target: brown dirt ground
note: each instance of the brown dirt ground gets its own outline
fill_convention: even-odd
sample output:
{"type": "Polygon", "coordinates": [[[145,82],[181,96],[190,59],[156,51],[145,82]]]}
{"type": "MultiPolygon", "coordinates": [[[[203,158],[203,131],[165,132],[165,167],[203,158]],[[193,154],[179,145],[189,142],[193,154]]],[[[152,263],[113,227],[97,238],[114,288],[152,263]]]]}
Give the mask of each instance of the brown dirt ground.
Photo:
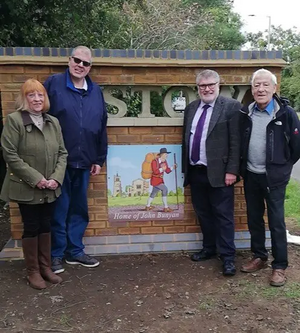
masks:
{"type": "MultiPolygon", "coordinates": [[[[95,269],[88,269],[81,267],[68,266],[65,273],[61,274],[64,279],[63,285],[51,286],[44,291],[33,290],[26,283],[23,261],[0,262],[0,332],[19,333],[53,332],[92,333],[118,332],[123,333],[204,333],[208,332],[233,333],[246,332],[251,333],[300,332],[300,269],[299,265],[300,247],[289,246],[290,266],[287,271],[288,281],[285,287],[277,288],[268,286],[269,268],[254,274],[245,274],[238,272],[236,276],[231,278],[224,278],[221,273],[221,263],[217,258],[203,263],[192,263],[187,253],[171,254],[101,257],[101,265],[95,269]]],[[[239,252],[237,256],[237,268],[249,257],[250,252],[239,252]]],[[[294,234],[296,230],[290,222],[289,228],[294,234]]],[[[1,228],[8,223],[6,218],[6,222],[0,223],[1,228]]],[[[4,233],[0,229],[1,241],[4,233]]]]}

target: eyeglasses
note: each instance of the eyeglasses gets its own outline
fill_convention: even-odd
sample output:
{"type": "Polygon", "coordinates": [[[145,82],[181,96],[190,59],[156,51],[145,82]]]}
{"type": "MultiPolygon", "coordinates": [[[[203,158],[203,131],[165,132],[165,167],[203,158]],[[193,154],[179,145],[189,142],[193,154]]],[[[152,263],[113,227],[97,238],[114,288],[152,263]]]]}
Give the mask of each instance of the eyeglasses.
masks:
{"type": "Polygon", "coordinates": [[[81,64],[85,67],[89,67],[91,66],[91,62],[85,61],[82,60],[76,57],[72,56],[72,58],[76,64],[78,64],[83,63],[81,64]]]}
{"type": "Polygon", "coordinates": [[[207,88],[211,89],[210,90],[214,89],[215,85],[219,83],[217,82],[213,83],[205,84],[197,84],[197,87],[201,90],[205,90],[207,88]]]}

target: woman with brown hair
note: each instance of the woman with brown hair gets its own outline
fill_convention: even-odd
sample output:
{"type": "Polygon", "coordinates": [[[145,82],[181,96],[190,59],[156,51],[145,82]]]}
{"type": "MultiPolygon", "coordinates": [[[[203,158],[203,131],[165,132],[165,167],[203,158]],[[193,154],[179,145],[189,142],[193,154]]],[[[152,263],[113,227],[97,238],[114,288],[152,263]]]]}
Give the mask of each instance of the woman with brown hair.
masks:
{"type": "Polygon", "coordinates": [[[35,79],[29,79],[22,86],[16,102],[17,111],[12,113],[7,116],[1,139],[3,155],[8,167],[1,194],[2,200],[17,202],[22,217],[23,227],[22,245],[27,272],[27,278],[31,287],[38,289],[46,288],[45,280],[55,284],[62,282],[62,279],[51,271],[51,241],[50,226],[56,199],[60,194],[66,166],[67,151],[64,146],[59,120],[45,113],[49,110],[50,105],[47,93],[43,85],[35,79]]]}

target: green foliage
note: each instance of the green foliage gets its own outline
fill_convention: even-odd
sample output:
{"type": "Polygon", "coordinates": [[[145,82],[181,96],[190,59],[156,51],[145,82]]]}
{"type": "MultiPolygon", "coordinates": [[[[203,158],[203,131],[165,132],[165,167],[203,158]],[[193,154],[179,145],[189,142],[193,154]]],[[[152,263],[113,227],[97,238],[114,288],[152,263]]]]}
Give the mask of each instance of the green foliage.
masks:
{"type": "Polygon", "coordinates": [[[93,0],[89,1],[81,0],[54,0],[50,1],[42,0],[2,0],[0,6],[0,42],[1,46],[41,46],[64,47],[71,47],[82,44],[92,47],[110,47],[117,43],[122,47],[122,39],[116,35],[112,34],[113,31],[119,30],[123,23],[122,17],[120,17],[123,1],[117,0],[93,0]]]}
{"type": "Polygon", "coordinates": [[[240,19],[239,15],[231,12],[231,7],[227,6],[221,7],[216,7],[209,9],[209,13],[213,18],[213,24],[206,24],[202,26],[197,27],[197,31],[200,37],[206,41],[205,49],[217,49],[221,50],[232,49],[238,49],[243,44],[245,40],[244,36],[240,33],[240,29],[242,25],[240,19]]]}
{"type": "MultiPolygon", "coordinates": [[[[300,44],[300,35],[297,31],[296,28],[284,30],[281,26],[272,26],[271,29],[270,41],[271,49],[276,50],[283,50],[283,55],[285,60],[289,60],[289,51],[294,47],[300,44]]],[[[261,31],[257,33],[248,33],[246,38],[250,44],[250,48],[259,49],[267,49],[267,44],[268,30],[264,30],[266,31],[261,31]]]]}
{"type": "MultiPolygon", "coordinates": [[[[111,90],[111,95],[116,98],[125,102],[127,106],[127,112],[126,116],[129,117],[136,117],[141,113],[142,107],[142,100],[141,93],[132,91],[132,87],[128,86],[126,89],[125,96],[123,96],[122,90],[116,89],[111,90]]],[[[115,114],[117,114],[118,110],[116,107],[107,104],[107,109],[108,113],[115,114]]]]}
{"type": "Polygon", "coordinates": [[[299,224],[300,220],[300,183],[295,180],[291,179],[288,185],[286,190],[285,207],[285,217],[289,217],[296,218],[299,224]]]}
{"type": "MultiPolygon", "coordinates": [[[[270,43],[273,50],[283,50],[283,57],[287,62],[287,66],[283,70],[280,91],[281,94],[289,99],[291,105],[296,111],[300,111],[300,40],[300,35],[295,28],[285,30],[280,26],[276,27],[272,25],[270,43]]],[[[267,39],[268,31],[266,31],[253,34],[251,33],[246,36],[251,48],[265,49],[267,46],[267,39]]]]}
{"type": "Polygon", "coordinates": [[[287,67],[282,71],[281,94],[289,98],[291,104],[296,111],[300,111],[300,46],[296,46],[291,48],[287,51],[287,56],[289,60],[287,67]]]}
{"type": "Polygon", "coordinates": [[[156,117],[162,117],[167,116],[166,112],[164,111],[163,102],[163,96],[167,89],[167,87],[162,87],[162,94],[160,94],[157,92],[150,92],[150,111],[153,115],[154,113],[156,117]]]}
{"type": "Polygon", "coordinates": [[[179,196],[182,196],[183,194],[183,188],[178,187],[177,189],[177,193],[175,193],[179,196]]]}
{"type": "Polygon", "coordinates": [[[84,0],[1,0],[0,7],[0,46],[37,46],[72,47],[83,44],[93,48],[120,48],[181,49],[231,49],[238,48],[243,42],[243,37],[240,32],[241,22],[239,16],[232,12],[232,2],[228,0],[163,0],[92,0],[88,1],[84,0]]]}
{"type": "MultiPolygon", "coordinates": [[[[116,98],[125,102],[127,106],[127,112],[126,117],[137,117],[141,113],[142,109],[142,96],[141,92],[133,92],[131,85],[126,88],[125,97],[120,89],[115,89],[111,90],[111,95],[116,98]]],[[[154,91],[150,93],[150,112],[156,116],[161,117],[168,116],[164,110],[163,103],[163,96],[169,87],[163,85],[162,90],[162,95],[154,91]]],[[[119,113],[116,107],[106,104],[108,113],[115,114],[119,113]]]]}

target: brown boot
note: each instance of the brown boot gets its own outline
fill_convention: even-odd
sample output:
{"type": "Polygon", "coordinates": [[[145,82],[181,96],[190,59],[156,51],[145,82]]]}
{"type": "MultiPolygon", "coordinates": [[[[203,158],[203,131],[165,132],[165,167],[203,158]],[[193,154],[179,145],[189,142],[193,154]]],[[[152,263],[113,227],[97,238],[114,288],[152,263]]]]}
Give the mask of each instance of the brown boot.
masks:
{"type": "Polygon", "coordinates": [[[267,261],[264,261],[260,258],[254,258],[251,260],[246,264],[241,267],[241,272],[247,273],[251,273],[255,272],[259,270],[267,267],[267,261]]]}
{"type": "Polygon", "coordinates": [[[272,274],[270,280],[270,285],[272,286],[279,287],[284,285],[286,281],[285,270],[283,269],[273,269],[272,274]]]}
{"type": "Polygon", "coordinates": [[[63,282],[62,278],[53,273],[51,269],[51,234],[49,233],[42,233],[44,234],[39,234],[38,239],[38,257],[40,269],[41,276],[47,281],[51,283],[56,284],[63,282]]]}
{"type": "Polygon", "coordinates": [[[38,261],[38,240],[37,236],[32,238],[23,238],[22,240],[22,244],[25,262],[26,267],[27,271],[27,280],[28,280],[31,287],[39,290],[44,289],[47,287],[45,282],[40,273],[38,261]]]}

